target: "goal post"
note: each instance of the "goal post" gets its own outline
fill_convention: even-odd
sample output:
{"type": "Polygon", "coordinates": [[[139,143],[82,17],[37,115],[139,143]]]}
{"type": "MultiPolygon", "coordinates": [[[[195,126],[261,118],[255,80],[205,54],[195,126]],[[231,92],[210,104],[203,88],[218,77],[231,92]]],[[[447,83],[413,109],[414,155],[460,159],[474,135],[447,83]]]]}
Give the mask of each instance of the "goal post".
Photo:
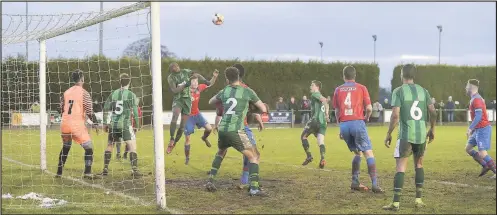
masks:
{"type": "Polygon", "coordinates": [[[151,2],[151,44],[152,48],[151,59],[152,80],[153,114],[154,147],[155,167],[156,196],[157,206],[161,209],[166,209],[165,173],[164,145],[162,115],[163,115],[162,96],[161,51],[160,30],[160,7],[159,2],[151,2]]]}
{"type": "MultiPolygon", "coordinates": [[[[39,60],[31,61],[28,58],[23,61],[16,61],[9,66],[9,61],[2,60],[2,74],[5,63],[10,70],[6,74],[15,74],[16,82],[20,83],[27,80],[17,80],[18,68],[17,64],[23,64],[25,61],[27,73],[33,73],[33,80],[38,79],[36,83],[40,86],[34,86],[27,90],[38,91],[37,95],[32,95],[26,101],[23,107],[18,107],[10,108],[6,111],[2,108],[2,123],[6,120],[3,112],[9,112],[9,128],[14,128],[9,132],[11,136],[5,138],[2,135],[2,141],[11,139],[13,143],[22,142],[23,128],[20,121],[13,124],[13,118],[18,115],[13,114],[13,112],[19,113],[23,111],[34,101],[39,101],[38,122],[29,124],[27,128],[32,128],[39,125],[39,165],[36,165],[38,159],[34,162],[23,162],[21,156],[30,156],[29,161],[38,156],[26,155],[20,155],[17,160],[10,157],[5,158],[16,164],[38,167],[44,174],[48,173],[53,174],[56,163],[54,154],[61,149],[53,143],[52,138],[54,131],[48,126],[51,120],[49,116],[59,101],[54,99],[59,93],[61,94],[68,88],[69,76],[66,74],[53,74],[62,72],[58,71],[60,66],[63,73],[72,71],[76,64],[78,69],[81,61],[83,67],[88,68],[89,83],[85,80],[85,85],[87,84],[91,87],[97,85],[111,85],[114,87],[106,88],[105,92],[100,92],[98,88],[90,89],[90,94],[97,94],[104,99],[116,88],[114,83],[117,83],[116,74],[123,72],[132,73],[136,74],[130,78],[141,79],[142,85],[133,87],[142,88],[139,96],[142,101],[144,97],[149,97],[147,105],[152,111],[150,123],[153,134],[153,149],[150,148],[151,153],[146,155],[153,159],[147,159],[144,155],[139,162],[148,163],[153,160],[154,168],[149,171],[153,172],[155,186],[153,186],[157,208],[167,210],[166,201],[164,143],[163,130],[162,82],[160,24],[160,2],[140,2],[134,4],[107,11],[102,13],[68,14],[54,15],[34,15],[30,18],[34,19],[38,24],[34,30],[19,32],[18,26],[14,25],[2,29],[2,50],[7,49],[4,45],[21,44],[28,41],[38,41],[39,60]],[[87,28],[98,26],[96,25],[111,20],[129,15],[135,13],[139,13],[134,16],[147,20],[145,24],[137,21],[136,28],[147,32],[144,34],[136,34],[137,36],[144,35],[149,38],[147,46],[149,49],[148,54],[148,58],[142,60],[148,63],[141,63],[132,57],[122,56],[113,59],[98,55],[96,58],[97,70],[92,70],[90,64],[92,57],[88,56],[89,52],[78,50],[74,50],[74,47],[64,44],[72,42],[84,49],[90,49],[83,44],[87,42],[92,39],[81,39],[73,41],[67,39],[68,35],[74,32],[88,31],[87,28]],[[56,62],[50,62],[49,56],[53,56],[54,48],[56,52],[82,52],[86,53],[87,60],[81,60],[81,58],[62,58],[67,62],[63,62],[59,65],[59,57],[56,62]],[[100,62],[105,60],[111,61],[118,64],[112,68],[109,62],[107,69],[100,69],[101,65],[100,62]],[[65,46],[58,49],[53,47],[53,42],[65,46]],[[38,68],[30,67],[36,61],[38,68]],[[45,22],[49,23],[44,27],[39,24],[45,22]],[[99,80],[95,81],[92,77],[98,76],[99,80]],[[51,39],[56,37],[60,38],[57,41],[51,39]],[[139,12],[147,8],[146,13],[139,12]],[[43,17],[48,17],[44,21],[43,17]],[[51,23],[53,26],[49,27],[51,23]]],[[[146,205],[151,204],[152,191],[147,183],[138,181],[136,184],[129,185],[125,185],[126,179],[123,183],[123,191],[116,192],[119,196],[134,200],[138,199],[146,205]],[[142,186],[138,188],[144,192],[144,199],[132,197],[136,194],[126,195],[124,191],[135,190],[136,186],[142,186]]],[[[11,101],[18,101],[18,95],[25,96],[25,94],[18,86],[14,90],[4,87],[3,83],[9,80],[2,80],[2,95],[13,96],[5,100],[1,100],[9,102],[8,106],[16,106],[11,101]]],[[[11,15],[22,21],[31,22],[27,16],[21,15],[11,15]],[[22,17],[27,17],[24,21],[22,17]]],[[[103,152],[97,147],[94,151],[94,157],[98,156],[102,156],[103,152]]],[[[15,155],[15,146],[9,146],[10,156],[15,155]]],[[[20,153],[37,153],[36,150],[30,149],[20,153]]],[[[33,183],[27,186],[39,186],[43,188],[44,184],[37,184],[33,183]]],[[[96,166],[94,162],[94,169],[100,170],[100,162],[96,166]]],[[[124,28],[129,27],[126,22],[124,25],[115,28],[124,28]]],[[[33,135],[26,133],[27,138],[36,137],[33,135]]],[[[28,145],[34,141],[30,140],[23,144],[28,145]]],[[[2,189],[5,190],[15,190],[16,185],[12,185],[13,189],[2,189]]],[[[99,189],[109,190],[105,186],[101,186],[99,189]]],[[[66,196],[52,191],[54,195],[66,196]]],[[[76,183],[85,184],[86,182],[73,181],[76,183]]],[[[29,54],[30,58],[34,58],[35,54],[29,54]]],[[[115,38],[121,36],[118,34],[110,38],[115,38]]],[[[77,163],[82,165],[82,160],[78,160],[77,163]]],[[[15,86],[15,83],[9,83],[9,86],[15,86]]],[[[60,185],[56,185],[64,189],[64,184],[60,185]]],[[[3,18],[10,15],[1,14],[3,18]]],[[[124,36],[129,43],[129,37],[124,36]]],[[[21,175],[22,173],[10,172],[21,175]]],[[[117,46],[127,45],[125,44],[119,44],[117,46]]],[[[115,177],[121,177],[120,173],[115,177]]],[[[30,46],[30,50],[35,49],[30,46]]],[[[76,160],[80,158],[70,158],[76,160]]],[[[15,181],[14,176],[11,181],[15,181]]],[[[4,187],[9,186],[4,183],[4,187]]],[[[23,205],[13,205],[17,207],[23,205]]],[[[77,32],[75,37],[79,36],[77,32]]],[[[69,189],[68,192],[74,192],[69,189]]],[[[60,142],[60,136],[58,142],[60,142]]]]}
{"type": "Polygon", "coordinates": [[[47,118],[46,105],[47,107],[46,100],[46,84],[47,86],[46,77],[46,59],[47,61],[46,52],[46,40],[39,40],[39,51],[40,49],[39,58],[39,90],[40,112],[39,110],[40,116],[40,168],[43,172],[47,170],[47,160],[46,153],[47,145],[46,147],[47,131],[47,118]]]}

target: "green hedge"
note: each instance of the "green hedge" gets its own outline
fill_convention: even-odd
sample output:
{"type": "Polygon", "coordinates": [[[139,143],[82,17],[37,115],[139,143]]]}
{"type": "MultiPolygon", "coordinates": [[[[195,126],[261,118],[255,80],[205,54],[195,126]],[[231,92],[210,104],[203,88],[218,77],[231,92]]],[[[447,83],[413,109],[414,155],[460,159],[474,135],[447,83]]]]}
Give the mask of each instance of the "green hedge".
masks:
{"type": "MultiPolygon", "coordinates": [[[[119,88],[119,73],[129,73],[132,78],[131,90],[138,95],[145,110],[151,110],[152,98],[152,79],[148,62],[141,61],[134,59],[124,58],[116,60],[94,57],[84,59],[51,59],[47,65],[47,102],[50,110],[57,110],[61,94],[72,85],[69,72],[79,68],[85,72],[86,89],[92,94],[93,100],[104,101],[111,91],[119,88]]],[[[311,80],[320,80],[323,84],[322,93],[326,96],[332,95],[334,88],[343,83],[342,70],[347,63],[338,62],[327,64],[317,62],[287,61],[247,61],[242,62],[247,71],[244,81],[257,92],[260,98],[273,109],[277,98],[281,96],[288,100],[290,96],[295,96],[299,100],[304,95],[309,95],[309,88],[311,80]]],[[[31,62],[27,64],[23,61],[10,59],[2,62],[2,98],[12,98],[16,97],[26,98],[23,103],[29,104],[38,99],[38,62],[31,62]],[[13,90],[12,86],[19,86],[28,79],[18,79],[14,80],[13,71],[21,71],[20,76],[30,77],[31,86],[21,85],[30,89],[32,96],[28,96],[27,91],[20,88],[13,90]]],[[[234,60],[213,60],[207,58],[203,60],[192,60],[186,59],[176,60],[180,67],[191,69],[198,72],[208,79],[212,77],[213,70],[218,69],[221,73],[216,84],[202,95],[202,100],[199,105],[201,109],[208,110],[213,109],[206,101],[225,86],[225,81],[223,73],[224,69],[240,61],[234,60]]],[[[378,99],[379,85],[379,69],[376,64],[352,63],[358,71],[357,81],[367,86],[373,100],[378,99]]],[[[165,58],[162,62],[163,104],[164,110],[171,110],[172,97],[166,80],[169,73],[168,65],[173,61],[165,58]]],[[[25,109],[24,107],[11,108],[16,110],[25,109]]],[[[4,104],[13,102],[13,100],[6,100],[4,104]]]]}
{"type": "MultiPolygon", "coordinates": [[[[316,62],[288,61],[246,61],[242,63],[247,71],[245,75],[244,80],[254,91],[258,93],[259,97],[273,109],[277,99],[280,95],[287,101],[291,96],[295,96],[298,102],[303,95],[309,96],[309,88],[311,80],[320,80],[323,85],[322,92],[324,96],[331,96],[335,88],[343,83],[342,68],[348,64],[339,62],[328,64],[324,64],[316,62]]],[[[240,61],[230,60],[217,60],[205,59],[201,61],[189,60],[181,60],[177,61],[181,68],[188,68],[198,72],[208,79],[211,78],[213,69],[217,69],[221,72],[227,67],[240,61]]],[[[371,95],[372,99],[377,99],[379,90],[379,69],[377,65],[369,64],[353,64],[358,72],[357,81],[367,86],[371,95]]],[[[202,95],[205,101],[199,104],[201,109],[212,109],[206,101],[225,86],[225,80],[222,72],[216,84],[202,95]]],[[[165,84],[163,88],[164,106],[165,109],[170,109],[172,101],[170,90],[165,84]]],[[[167,67],[171,61],[164,60],[162,66],[164,81],[168,74],[167,67]]]]}
{"type": "MultiPolygon", "coordinates": [[[[437,102],[443,101],[446,102],[449,96],[452,96],[454,101],[460,101],[458,108],[466,108],[469,102],[469,98],[465,94],[465,87],[468,79],[478,79],[480,82],[480,92],[485,99],[490,100],[496,99],[496,92],[495,88],[496,84],[496,66],[464,66],[442,65],[417,65],[418,71],[416,75],[415,82],[424,87],[429,91],[432,97],[436,98],[437,102]]],[[[391,79],[392,90],[401,85],[400,73],[402,66],[399,65],[394,68],[392,80],[391,79]]]]}

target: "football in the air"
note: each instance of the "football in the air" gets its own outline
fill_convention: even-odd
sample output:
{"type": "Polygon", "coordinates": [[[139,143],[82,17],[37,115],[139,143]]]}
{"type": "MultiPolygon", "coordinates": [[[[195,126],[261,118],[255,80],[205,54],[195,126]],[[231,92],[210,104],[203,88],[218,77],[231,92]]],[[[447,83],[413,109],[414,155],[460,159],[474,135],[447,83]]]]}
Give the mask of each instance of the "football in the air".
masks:
{"type": "Polygon", "coordinates": [[[213,24],[218,25],[222,25],[224,22],[224,16],[218,13],[216,13],[213,18],[212,20],[213,24]]]}

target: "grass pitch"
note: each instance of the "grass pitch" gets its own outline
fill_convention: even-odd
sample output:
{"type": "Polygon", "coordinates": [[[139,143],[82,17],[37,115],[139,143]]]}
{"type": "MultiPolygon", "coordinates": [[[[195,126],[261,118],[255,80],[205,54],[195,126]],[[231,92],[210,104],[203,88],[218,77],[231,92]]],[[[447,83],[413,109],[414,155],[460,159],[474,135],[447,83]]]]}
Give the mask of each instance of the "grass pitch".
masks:
{"type": "MultiPolygon", "coordinates": [[[[395,172],[393,148],[388,149],[382,144],[387,127],[368,127],[377,163],[379,183],[387,192],[383,194],[353,192],[349,189],[352,153],[348,151],[345,143],[338,138],[338,127],[328,128],[326,139],[327,152],[326,157],[327,165],[323,171],[317,168],[319,158],[304,168],[300,165],[305,157],[299,138],[302,129],[269,129],[255,134],[261,154],[260,175],[262,184],[271,196],[267,198],[249,197],[246,191],[237,189],[242,163],[241,155],[233,149],[229,150],[217,177],[218,192],[208,193],[204,186],[217,147],[207,148],[200,139],[202,132],[195,133],[192,140],[190,165],[184,166],[183,142],[179,143],[171,154],[166,156],[166,186],[168,207],[184,213],[366,213],[371,214],[386,213],[380,208],[392,200],[393,177],[395,172]]],[[[117,161],[114,154],[110,165],[111,174],[103,180],[91,181],[82,179],[84,149],[74,143],[66,164],[64,175],[72,178],[54,179],[50,173],[43,173],[38,169],[40,157],[39,134],[38,130],[2,130],[2,194],[10,193],[15,196],[35,192],[51,198],[64,199],[69,204],[49,209],[39,207],[40,202],[17,199],[2,199],[2,213],[141,213],[166,213],[156,210],[155,203],[153,167],[153,134],[151,130],[144,130],[137,133],[139,166],[143,174],[152,173],[140,179],[131,180],[129,160],[117,161]]],[[[424,201],[428,207],[418,210],[414,208],[415,189],[413,163],[411,159],[406,174],[400,213],[421,213],[426,214],[441,213],[496,214],[496,182],[486,177],[478,178],[480,167],[464,152],[466,127],[438,127],[435,141],[427,147],[424,165],[425,171],[424,201]]],[[[47,158],[49,171],[56,172],[57,161],[61,146],[58,130],[50,130],[47,135],[47,158]]],[[[95,155],[93,173],[101,172],[103,165],[103,154],[107,140],[105,132],[98,135],[92,133],[95,155]]],[[[364,158],[361,165],[361,183],[371,186],[364,158]]],[[[319,150],[314,138],[310,138],[311,150],[315,158],[319,157],[319,150]]],[[[495,129],[492,135],[492,149],[490,153],[495,160],[495,129]]],[[[211,143],[215,143],[215,136],[210,136],[211,143]]],[[[169,132],[165,131],[165,141],[169,132]]]]}

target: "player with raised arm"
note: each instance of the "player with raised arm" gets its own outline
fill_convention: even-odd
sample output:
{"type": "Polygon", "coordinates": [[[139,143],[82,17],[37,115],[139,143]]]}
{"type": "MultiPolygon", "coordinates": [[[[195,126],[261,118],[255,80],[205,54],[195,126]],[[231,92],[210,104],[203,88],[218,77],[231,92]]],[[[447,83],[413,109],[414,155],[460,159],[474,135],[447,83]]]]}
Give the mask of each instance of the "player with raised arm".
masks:
{"type": "Polygon", "coordinates": [[[62,115],[61,130],[61,134],[63,145],[62,149],[59,155],[59,162],[56,177],[60,178],[63,172],[63,168],[66,162],[73,140],[84,148],[85,152],[84,161],[85,165],[84,174],[84,178],[89,179],[95,179],[99,178],[97,175],[91,174],[91,170],[93,161],[93,145],[88,130],[85,125],[87,118],[94,122],[98,122],[93,112],[91,95],[83,88],[84,82],[84,72],[78,69],[72,72],[72,80],[76,84],[64,92],[61,98],[60,109],[62,115]]]}
{"type": "Polygon", "coordinates": [[[212,130],[211,126],[200,112],[199,107],[200,94],[205,90],[215,84],[215,82],[219,73],[217,70],[215,70],[212,78],[209,82],[209,85],[205,84],[198,84],[198,77],[191,77],[191,85],[190,90],[192,98],[192,105],[191,114],[186,123],[185,132],[185,145],[184,149],[185,153],[185,163],[187,166],[189,162],[190,148],[190,135],[194,133],[195,127],[196,126],[199,128],[205,128],[204,133],[202,139],[208,147],[212,147],[208,139],[208,138],[212,130]]]}
{"type": "Polygon", "coordinates": [[[392,113],[388,130],[385,141],[385,146],[389,149],[392,138],[391,134],[400,120],[398,138],[394,152],[394,157],[396,160],[396,173],[394,179],[394,194],[392,203],[382,208],[386,210],[399,210],[401,193],[403,188],[404,178],[408,157],[413,154],[415,165],[415,178],[416,192],[415,207],[417,208],[426,206],[421,199],[424,180],[423,158],[426,146],[426,138],[430,144],[434,139],[434,135],[436,119],[436,111],[429,92],[421,86],[414,83],[415,74],[417,70],[413,64],[405,64],[401,71],[401,77],[403,85],[395,89],[392,94],[392,113]],[[426,124],[428,119],[429,114],[430,128],[427,132],[426,124]]]}
{"type": "Polygon", "coordinates": [[[317,139],[320,150],[321,159],[319,165],[321,169],[326,165],[325,157],[325,153],[326,149],[324,143],[324,139],[329,118],[329,106],[327,98],[323,97],[320,91],[322,85],[320,81],[313,80],[310,85],[311,97],[311,119],[307,123],[301,135],[302,145],[307,156],[305,160],[302,164],[304,166],[312,162],[313,158],[309,149],[309,142],[307,138],[312,133],[317,139]]]}
{"type": "Polygon", "coordinates": [[[191,83],[190,80],[193,77],[198,77],[201,81],[206,82],[209,86],[209,82],[201,75],[193,72],[189,69],[181,69],[177,63],[171,63],[169,66],[170,75],[167,78],[169,87],[173,94],[172,110],[173,114],[171,121],[170,128],[170,141],[166,152],[167,154],[171,153],[173,149],[183,134],[185,125],[190,115],[192,102],[190,90],[189,88],[191,83]],[[176,126],[180,113],[181,115],[180,125],[177,131],[176,130],[176,126]],[[175,131],[177,135],[174,137],[175,131]]]}
{"type": "Polygon", "coordinates": [[[490,156],[487,151],[491,148],[491,139],[492,127],[488,119],[486,108],[484,100],[478,92],[479,85],[479,81],[475,79],[471,79],[467,81],[466,89],[466,93],[471,99],[469,108],[472,122],[467,131],[467,137],[468,141],[466,147],[466,152],[477,162],[482,166],[482,170],[479,176],[484,176],[490,169],[494,174],[493,179],[495,179],[496,167],[494,160],[490,156]],[[478,148],[478,151],[473,150],[474,146],[478,148]]]}
{"type": "Polygon", "coordinates": [[[254,196],[267,196],[264,192],[260,190],[259,181],[259,167],[257,153],[255,147],[250,141],[244,129],[244,120],[248,111],[250,101],[264,113],[267,112],[266,107],[260,100],[255,92],[249,88],[241,86],[239,79],[239,72],[237,68],[233,67],[228,67],[225,71],[225,76],[229,85],[227,86],[211,99],[208,104],[215,105],[219,102],[223,104],[224,113],[218,128],[218,151],[212,164],[208,182],[206,187],[208,191],[215,191],[214,179],[220,167],[222,161],[229,147],[233,147],[246,156],[249,160],[249,168],[250,182],[249,195],[254,196]]]}
{"type": "Polygon", "coordinates": [[[372,106],[368,90],[365,86],[355,82],[356,74],[355,68],[351,66],[346,66],[343,70],[343,74],[344,84],[336,88],[334,94],[332,102],[336,118],[340,128],[340,138],[346,142],[349,150],[355,154],[352,163],[352,177],[351,190],[366,191],[370,189],[361,184],[359,180],[361,157],[364,153],[368,167],[368,171],[372,182],[372,191],[376,193],[383,193],[384,191],[378,186],[375,159],[373,154],[371,141],[368,135],[366,125],[364,120],[369,121],[372,111],[372,106]],[[366,107],[366,116],[363,115],[364,107],[366,107]]]}
{"type": "Polygon", "coordinates": [[[109,124],[106,120],[104,124],[105,131],[108,132],[108,143],[104,155],[104,167],[102,173],[103,176],[107,176],[109,172],[109,165],[114,144],[118,144],[123,140],[129,151],[129,155],[132,171],[132,176],[136,178],[143,176],[138,169],[138,159],[136,149],[136,138],[135,134],[140,128],[138,109],[138,100],[135,94],[129,90],[131,79],[129,75],[124,73],[120,75],[120,82],[121,88],[112,92],[107,99],[104,105],[104,119],[106,119],[109,111],[111,112],[111,119],[109,124]],[[136,127],[132,128],[132,115],[136,123],[136,127]]]}
{"type": "MultiPolygon", "coordinates": [[[[260,161],[260,154],[257,148],[256,141],[252,131],[249,126],[248,121],[249,116],[257,121],[260,132],[264,127],[261,114],[256,106],[249,102],[249,109],[246,116],[244,120],[244,129],[250,141],[254,146],[257,156],[258,161],[260,161]]],[[[247,157],[243,155],[243,161],[242,174],[240,180],[240,184],[239,188],[242,189],[249,187],[249,161],[247,157]]],[[[217,115],[215,120],[214,131],[216,131],[223,114],[223,107],[221,103],[216,105],[216,113],[217,115]]],[[[241,86],[248,88],[248,86],[243,82],[243,78],[245,73],[245,68],[240,64],[238,63],[233,65],[233,67],[237,68],[239,72],[239,81],[241,86]]],[[[266,110],[268,110],[268,105],[264,104],[266,106],[266,110]]]]}

